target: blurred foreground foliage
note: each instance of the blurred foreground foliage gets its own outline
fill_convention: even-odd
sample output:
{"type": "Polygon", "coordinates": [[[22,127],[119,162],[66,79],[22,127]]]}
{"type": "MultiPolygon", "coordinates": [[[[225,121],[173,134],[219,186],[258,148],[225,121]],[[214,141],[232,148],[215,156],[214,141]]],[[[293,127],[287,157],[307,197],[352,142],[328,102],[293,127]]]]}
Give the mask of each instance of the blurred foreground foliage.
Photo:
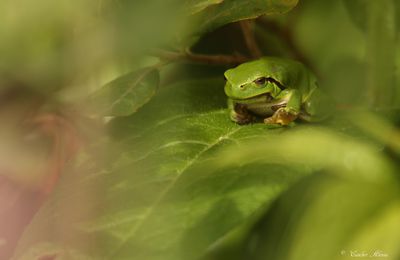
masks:
{"type": "Polygon", "coordinates": [[[53,191],[25,230],[14,253],[14,259],[138,259],[158,260],[217,259],[351,259],[357,254],[367,254],[368,258],[400,259],[400,197],[399,180],[400,132],[398,128],[400,96],[399,52],[400,4],[394,0],[345,0],[341,1],[295,0],[158,0],[147,1],[87,0],[78,2],[41,0],[35,1],[0,1],[0,13],[3,21],[0,25],[0,92],[2,96],[1,124],[7,126],[0,133],[0,140],[1,175],[27,185],[37,186],[44,175],[39,173],[50,145],[40,138],[35,143],[39,149],[26,150],[19,140],[28,133],[17,131],[26,120],[37,122],[37,113],[51,113],[62,115],[85,137],[85,144],[75,158],[68,160],[53,191]],[[238,126],[229,120],[223,88],[222,71],[260,54],[295,58],[308,66],[319,76],[321,88],[337,102],[335,116],[318,124],[297,123],[285,128],[257,124],[238,126]],[[91,120],[102,120],[103,124],[93,124],[91,120]],[[11,157],[19,158],[17,164],[11,157]]]}

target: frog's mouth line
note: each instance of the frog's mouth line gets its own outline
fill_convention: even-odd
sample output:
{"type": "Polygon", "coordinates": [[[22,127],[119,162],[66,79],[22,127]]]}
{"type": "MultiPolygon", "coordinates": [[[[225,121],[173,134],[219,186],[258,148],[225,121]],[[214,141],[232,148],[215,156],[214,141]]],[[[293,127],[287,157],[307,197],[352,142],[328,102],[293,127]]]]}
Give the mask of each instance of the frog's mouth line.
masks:
{"type": "Polygon", "coordinates": [[[233,99],[232,97],[232,100],[238,103],[244,103],[242,104],[249,103],[258,103],[270,102],[275,99],[269,94],[271,93],[263,93],[261,94],[247,98],[239,99],[233,99]]]}

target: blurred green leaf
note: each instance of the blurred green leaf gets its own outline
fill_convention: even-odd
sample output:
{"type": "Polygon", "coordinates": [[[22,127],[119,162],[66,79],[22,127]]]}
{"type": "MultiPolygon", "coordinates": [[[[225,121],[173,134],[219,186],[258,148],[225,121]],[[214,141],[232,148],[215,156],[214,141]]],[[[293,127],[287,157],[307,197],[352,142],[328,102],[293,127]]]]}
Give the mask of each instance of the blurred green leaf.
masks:
{"type": "Polygon", "coordinates": [[[331,171],[348,178],[361,179],[380,182],[381,181],[386,182],[395,179],[393,174],[394,170],[393,166],[381,152],[378,147],[356,139],[356,138],[332,131],[327,128],[308,127],[294,129],[293,131],[281,134],[279,137],[272,140],[266,140],[250,142],[239,147],[241,153],[237,153],[237,148],[226,149],[219,157],[220,166],[241,164],[244,162],[248,163],[261,162],[297,164],[304,164],[312,166],[316,169],[330,169],[331,171]]]}
{"type": "Polygon", "coordinates": [[[390,106],[394,106],[400,94],[398,90],[395,87],[395,60],[397,48],[396,33],[397,35],[396,24],[395,2],[399,1],[383,0],[379,2],[371,1],[368,6],[367,47],[366,58],[368,63],[367,78],[367,101],[370,106],[381,108],[390,106]]]}
{"type": "Polygon", "coordinates": [[[311,260],[328,259],[353,259],[358,254],[367,254],[363,257],[375,259],[398,259],[400,252],[398,245],[400,241],[400,229],[397,223],[400,216],[400,199],[397,185],[379,185],[369,182],[354,180],[347,180],[327,175],[315,175],[301,181],[280,197],[268,210],[247,232],[247,237],[243,239],[240,247],[220,247],[215,248],[205,259],[231,260],[242,259],[252,259],[256,260],[267,259],[307,259],[311,260]]]}
{"type": "Polygon", "coordinates": [[[158,70],[153,68],[146,68],[129,73],[118,78],[112,81],[93,94],[90,98],[90,100],[94,105],[99,114],[107,116],[127,116],[135,112],[150,100],[156,92],[159,86],[160,79],[158,70]]]}
{"type": "Polygon", "coordinates": [[[357,26],[363,30],[366,30],[367,26],[367,13],[368,5],[370,1],[368,0],[343,0],[344,3],[349,13],[349,15],[353,21],[357,26]]]}
{"type": "MultiPolygon", "coordinates": [[[[294,38],[294,42],[302,53],[309,59],[313,67],[317,69],[321,88],[331,87],[333,92],[338,88],[344,88],[343,96],[348,92],[352,93],[353,88],[365,90],[357,93],[359,97],[364,97],[366,94],[364,82],[356,81],[359,73],[365,78],[365,72],[360,67],[365,61],[365,35],[356,27],[344,5],[343,1],[328,1],[309,0],[302,1],[300,6],[287,14],[287,19],[286,26],[289,31],[293,30],[294,38]],[[345,72],[343,67],[339,67],[338,63],[342,63],[344,60],[351,61],[351,65],[355,65],[355,70],[349,67],[345,72]],[[337,78],[332,82],[333,75],[350,80],[347,82],[339,82],[337,78]],[[357,85],[353,86],[355,80],[357,85]],[[340,86],[335,84],[343,84],[340,86]]],[[[350,65],[346,63],[346,68],[350,65]]]]}
{"type": "Polygon", "coordinates": [[[113,139],[111,144],[95,149],[109,151],[109,158],[104,161],[106,167],[89,171],[83,176],[69,172],[51,201],[39,212],[20,243],[17,257],[44,244],[63,244],[66,249],[108,259],[158,259],[163,260],[194,259],[203,254],[204,250],[244,221],[250,215],[269,203],[291,184],[312,170],[306,166],[267,163],[256,163],[239,167],[218,168],[214,156],[220,150],[256,139],[273,140],[285,128],[272,129],[262,124],[239,126],[230,121],[227,110],[222,80],[187,81],[164,87],[151,101],[133,116],[114,120],[110,124],[113,139]],[[99,247],[85,248],[90,238],[96,238],[99,247]],[[47,227],[55,225],[63,232],[46,232],[47,227]],[[94,207],[98,209],[88,216],[85,212],[94,207]],[[66,209],[59,209],[63,205],[71,205],[66,209]],[[72,212],[65,215],[56,212],[72,212]],[[93,196],[87,193],[94,190],[93,196]]]}
{"type": "Polygon", "coordinates": [[[226,24],[242,20],[254,18],[264,15],[281,14],[289,11],[296,6],[298,0],[255,0],[251,1],[245,0],[225,0],[217,5],[213,5],[192,16],[192,22],[191,22],[187,33],[191,38],[192,42],[197,40],[202,35],[226,24]]]}
{"type": "Polygon", "coordinates": [[[50,258],[50,259],[54,258],[58,260],[96,260],[88,255],[85,255],[80,252],[73,249],[69,249],[62,246],[64,245],[59,244],[43,243],[34,248],[30,250],[20,258],[17,260],[28,260],[37,259],[50,258]],[[46,252],[45,254],[42,252],[46,252]]]}
{"type": "Polygon", "coordinates": [[[395,88],[396,82],[395,76],[396,70],[396,64],[397,40],[400,27],[400,2],[392,0],[373,1],[363,0],[346,0],[344,1],[350,16],[356,25],[365,32],[367,45],[366,58],[368,66],[366,73],[367,85],[366,105],[382,108],[393,105],[400,100],[400,92],[395,88]]]}
{"type": "Polygon", "coordinates": [[[161,0],[140,1],[86,0],[72,3],[68,0],[61,0],[56,2],[49,0],[40,0],[33,2],[29,0],[23,0],[16,2],[12,0],[1,0],[0,5],[0,16],[3,20],[0,24],[0,70],[1,78],[13,80],[45,93],[52,93],[63,88],[77,87],[81,91],[83,96],[92,90],[92,85],[101,83],[106,73],[119,70],[123,67],[136,68],[141,65],[144,50],[164,44],[172,38],[182,23],[181,17],[182,0],[167,1],[161,0]]]}
{"type": "Polygon", "coordinates": [[[386,117],[380,116],[376,114],[358,111],[354,112],[350,115],[347,115],[353,123],[353,125],[358,127],[375,139],[379,142],[383,144],[393,152],[400,155],[400,133],[395,125],[391,124],[388,120],[388,118],[397,118],[399,111],[394,109],[389,110],[381,111],[379,112],[386,117]],[[371,129],[371,125],[377,126],[371,129]]]}
{"type": "MultiPolygon", "coordinates": [[[[368,19],[368,11],[369,7],[368,7],[371,3],[373,1],[369,0],[343,0],[351,18],[358,27],[365,31],[367,29],[368,19]]],[[[396,26],[400,28],[400,1],[396,1],[388,0],[393,3],[393,7],[389,9],[387,7],[385,11],[390,12],[394,11],[396,15],[395,22],[396,20],[396,26]]]]}

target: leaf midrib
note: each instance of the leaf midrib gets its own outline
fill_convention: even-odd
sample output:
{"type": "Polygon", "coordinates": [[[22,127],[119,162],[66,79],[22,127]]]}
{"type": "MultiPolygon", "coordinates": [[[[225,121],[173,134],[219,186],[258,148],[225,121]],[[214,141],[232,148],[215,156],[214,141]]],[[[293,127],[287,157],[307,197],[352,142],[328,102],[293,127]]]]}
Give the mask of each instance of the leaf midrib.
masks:
{"type": "Polygon", "coordinates": [[[136,233],[143,225],[149,217],[157,207],[163,199],[174,186],[180,178],[185,172],[188,169],[205,153],[234,134],[243,128],[238,127],[230,131],[224,135],[218,137],[215,141],[211,143],[199,152],[179,170],[177,172],[176,176],[160,195],[160,196],[156,198],[153,204],[146,210],[141,219],[132,229],[126,237],[127,238],[123,239],[113,252],[110,253],[109,258],[112,259],[127,242],[130,238],[134,236],[136,233]]]}
{"type": "MultiPolygon", "coordinates": [[[[131,92],[133,88],[139,84],[145,77],[153,71],[156,70],[152,67],[143,71],[141,75],[128,87],[124,93],[111,104],[110,105],[105,111],[112,111],[113,108],[119,103],[131,92]]],[[[147,101],[146,102],[150,99],[149,97],[147,101]]]]}

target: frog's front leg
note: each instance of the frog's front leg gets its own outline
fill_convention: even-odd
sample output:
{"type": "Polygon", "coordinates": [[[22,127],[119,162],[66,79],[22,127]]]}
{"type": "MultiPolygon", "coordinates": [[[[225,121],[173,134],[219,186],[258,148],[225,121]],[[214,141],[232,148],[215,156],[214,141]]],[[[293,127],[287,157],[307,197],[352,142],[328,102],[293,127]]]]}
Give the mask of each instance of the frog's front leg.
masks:
{"type": "Polygon", "coordinates": [[[293,121],[296,120],[299,114],[301,107],[301,96],[299,91],[297,90],[286,90],[278,97],[281,99],[288,99],[287,103],[285,107],[281,107],[276,110],[272,116],[264,119],[264,123],[267,124],[274,124],[287,125],[293,121]]]}
{"type": "Polygon", "coordinates": [[[241,125],[250,123],[254,121],[254,116],[248,112],[248,111],[245,106],[245,105],[234,102],[232,99],[228,99],[228,107],[230,112],[230,116],[231,120],[241,125]]]}

